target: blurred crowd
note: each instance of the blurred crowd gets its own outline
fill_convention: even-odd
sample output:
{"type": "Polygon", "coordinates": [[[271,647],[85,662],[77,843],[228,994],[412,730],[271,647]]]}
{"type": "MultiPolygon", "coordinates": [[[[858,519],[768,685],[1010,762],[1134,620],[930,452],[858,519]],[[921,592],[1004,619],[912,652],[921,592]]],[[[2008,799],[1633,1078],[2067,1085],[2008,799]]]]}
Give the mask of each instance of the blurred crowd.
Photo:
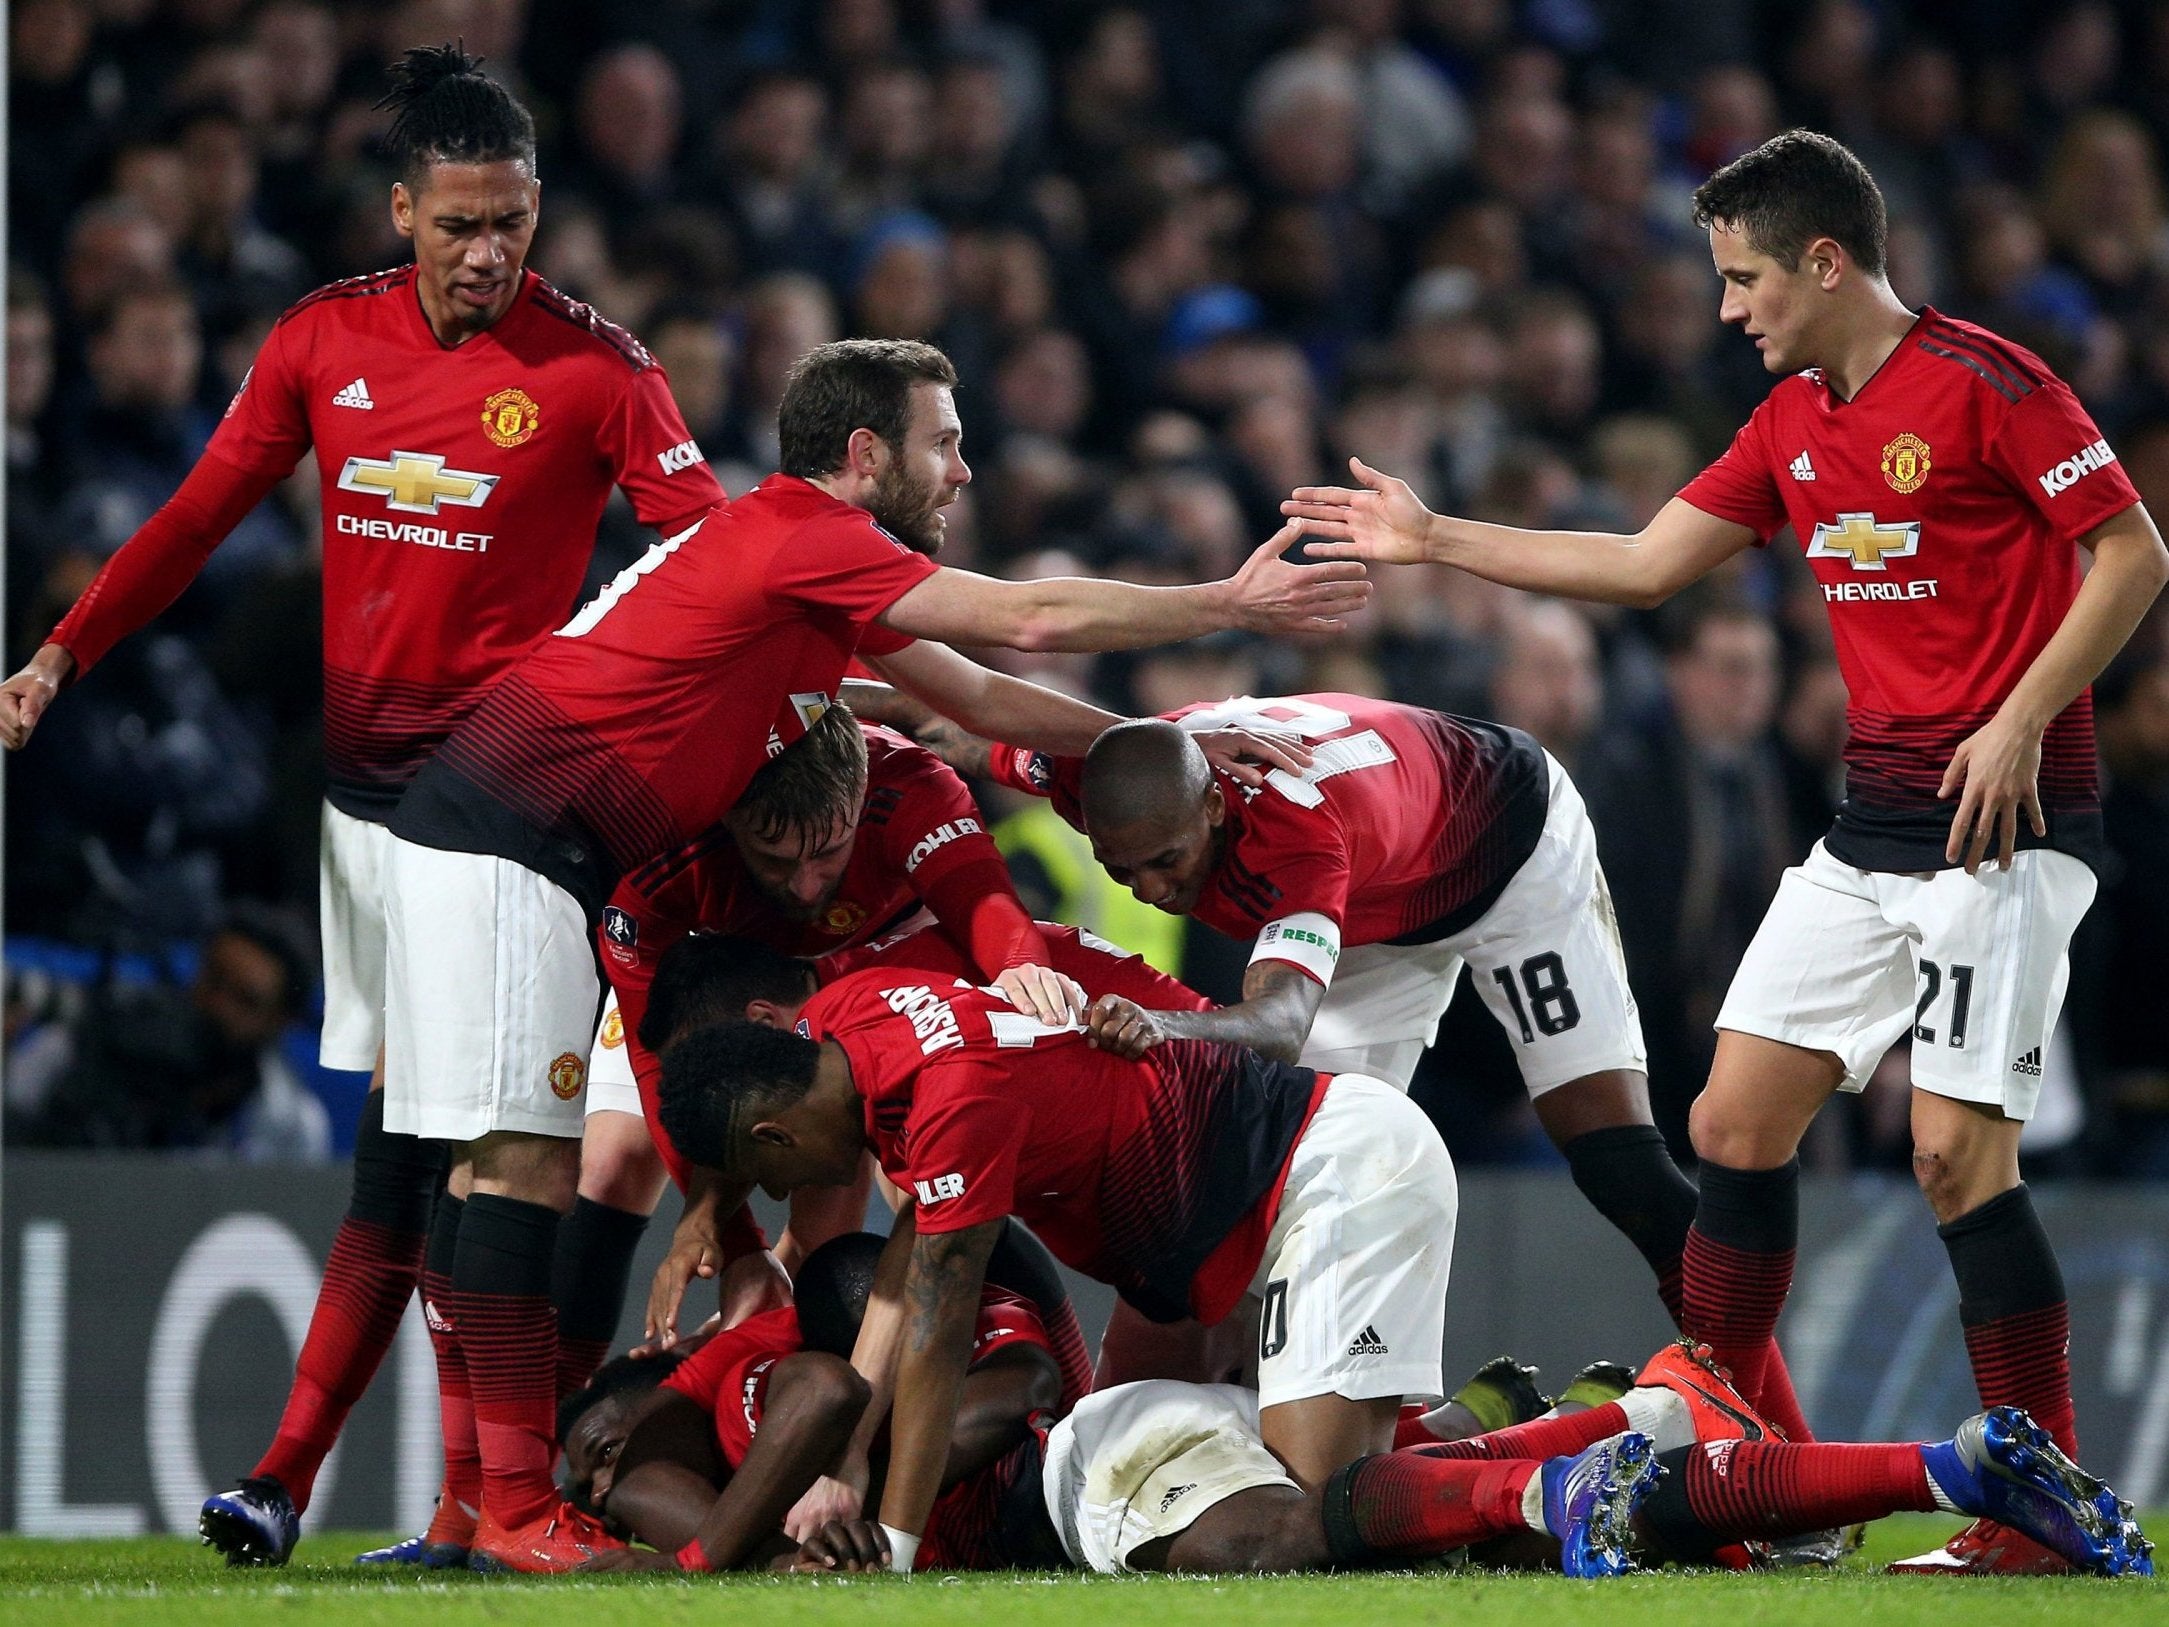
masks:
{"type": "MultiPolygon", "coordinates": [[[[2159,517],[2169,507],[2169,5],[2017,0],[823,0],[17,0],[10,8],[7,570],[12,663],[31,651],[108,554],[179,484],[277,312],[316,283],[401,262],[373,103],[398,50],[457,36],[533,108],[542,137],[537,270],[637,333],[665,362],[686,420],[733,493],[773,466],[773,409],[793,358],[841,334],[929,338],[956,359],[972,484],[944,560],[990,571],[1185,580],[1223,574],[1277,526],[1280,496],[1364,460],[1409,479],[1432,505],[1511,524],[1635,530],[1717,451],[1771,385],[1752,349],[1717,323],[1718,286],[1686,200],[1711,169],[1787,125],[1809,123],[1854,145],[1890,199],[1895,288],[2031,346],[2077,386],[2159,517]]],[[[1137,712],[1246,691],[1351,690],[1500,718],[1534,732],[1577,776],[1596,818],[1647,1035],[1660,1122],[1677,1141],[1710,1055],[1709,1018],[1780,874],[1823,830],[1840,787],[1845,704],[1818,597],[1787,538],[1658,612],[1626,614],[1540,601],[1438,570],[1388,572],[1358,633],[1307,650],[1223,640],[1135,657],[1013,660],[1013,668],[1137,712]]],[[[314,471],[307,467],[227,541],[179,605],[55,707],[11,780],[6,851],[9,932],[118,952],[206,937],[244,900],[311,912],[319,792],[314,471]]],[[[2028,1154],[2035,1172],[2169,1175],[2169,1004],[2146,992],[2169,959],[2169,638],[2158,615],[2097,689],[2116,870],[2079,939],[2071,1003],[2028,1154]]],[[[1417,1090],[1464,1161],[1543,1156],[1504,1045],[1466,989],[1417,1090]]],[[[1113,897],[1043,813],[1005,804],[1005,839],[1043,907],[1141,936],[1210,991],[1239,975],[1241,952],[1113,897]]],[[[1904,1164],[1904,1051],[1861,1102],[1825,1121],[1810,1156],[1825,1168],[1904,1164]]],[[[618,507],[599,539],[598,581],[645,544],[618,507]]],[[[64,1020],[13,987],[8,1032],[25,1045],[64,1020]]]]}

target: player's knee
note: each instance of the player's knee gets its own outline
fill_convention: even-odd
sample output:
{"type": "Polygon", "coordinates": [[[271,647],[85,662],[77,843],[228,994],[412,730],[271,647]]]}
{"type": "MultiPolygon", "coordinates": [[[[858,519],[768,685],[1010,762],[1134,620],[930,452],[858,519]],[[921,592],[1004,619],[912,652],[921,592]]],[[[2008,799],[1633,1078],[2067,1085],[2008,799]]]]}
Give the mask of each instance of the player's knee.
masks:
{"type": "Polygon", "coordinates": [[[468,1162],[472,1168],[474,1190],[539,1204],[564,1213],[572,1209],[578,1184],[579,1142],[572,1139],[496,1130],[468,1145],[468,1162]]]}
{"type": "Polygon", "coordinates": [[[1916,1181],[1938,1222],[1948,1222],[1964,1215],[2018,1183],[2015,1162],[2006,1159],[1999,1148],[1964,1142],[1948,1143],[1917,1140],[1911,1162],[1916,1181]]]}
{"type": "Polygon", "coordinates": [[[1690,1139],[1698,1159],[1735,1169],[1775,1168],[1789,1159],[1795,1149],[1746,1103],[1729,1092],[1707,1089],[1694,1101],[1689,1114],[1690,1139]]]}
{"type": "Polygon", "coordinates": [[[589,1118],[580,1151],[578,1193],[591,1201],[634,1213],[652,1212],[666,1178],[663,1163],[648,1136],[643,1121],[620,1113],[598,1113],[589,1118]],[[630,1130],[609,1121],[630,1119],[630,1130]]]}

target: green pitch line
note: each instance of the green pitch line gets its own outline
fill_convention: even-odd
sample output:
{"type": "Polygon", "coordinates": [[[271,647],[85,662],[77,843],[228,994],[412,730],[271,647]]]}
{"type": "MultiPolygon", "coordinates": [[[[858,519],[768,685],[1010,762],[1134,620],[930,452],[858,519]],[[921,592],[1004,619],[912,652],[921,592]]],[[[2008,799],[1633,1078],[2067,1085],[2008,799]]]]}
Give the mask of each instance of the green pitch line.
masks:
{"type": "MultiPolygon", "coordinates": [[[[1251,1579],[1000,1576],[892,1578],[497,1578],[364,1574],[343,1561],[390,1533],[324,1533],[307,1537],[293,1565],[279,1571],[228,1571],[207,1550],[175,1538],[68,1543],[0,1536],[0,1621],[35,1627],[286,1625],[298,1627],[419,1627],[472,1620],[534,1627],[869,1627],[1255,1627],[1347,1627],[1351,1621],[1389,1622],[1405,1627],[1670,1627],[1717,1612],[1740,1624],[1783,1623],[1787,1627],[1943,1627],[1963,1618],[2005,1627],[2071,1623],[2078,1627],[2169,1623],[2169,1580],[1893,1578],[1875,1571],[1881,1561],[1924,1550],[1956,1527],[1951,1520],[1901,1515],[1873,1527],[1865,1553],[1841,1572],[1750,1575],[1663,1573],[1601,1583],[1464,1571],[1251,1579]]],[[[2150,1530],[2169,1532],[2169,1509],[2146,1520],[2150,1530]]]]}

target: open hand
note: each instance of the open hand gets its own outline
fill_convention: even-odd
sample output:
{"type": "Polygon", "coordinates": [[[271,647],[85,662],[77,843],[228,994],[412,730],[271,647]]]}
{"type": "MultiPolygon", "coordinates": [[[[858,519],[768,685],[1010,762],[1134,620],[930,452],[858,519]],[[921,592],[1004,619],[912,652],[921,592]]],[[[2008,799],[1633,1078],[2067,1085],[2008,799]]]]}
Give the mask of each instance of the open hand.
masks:
{"type": "Polygon", "coordinates": [[[1303,529],[1292,522],[1260,546],[1228,582],[1232,597],[1233,625],[1262,635],[1309,636],[1340,631],[1346,624],[1345,618],[1364,607],[1371,589],[1360,564],[1299,565],[1281,557],[1303,529]]]}
{"type": "Polygon", "coordinates": [[[1358,487],[1298,487],[1281,505],[1281,512],[1314,539],[1306,543],[1305,553],[1315,558],[1397,564],[1423,563],[1429,559],[1427,536],[1432,514],[1403,479],[1387,476],[1351,456],[1349,465],[1358,487]]]}

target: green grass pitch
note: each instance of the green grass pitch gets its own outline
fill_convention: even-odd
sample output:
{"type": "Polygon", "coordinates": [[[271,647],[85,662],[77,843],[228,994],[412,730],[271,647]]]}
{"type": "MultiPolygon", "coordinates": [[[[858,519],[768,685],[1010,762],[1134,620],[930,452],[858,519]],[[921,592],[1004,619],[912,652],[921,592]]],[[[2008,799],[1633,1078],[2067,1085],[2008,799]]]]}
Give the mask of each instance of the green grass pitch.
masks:
{"type": "MultiPolygon", "coordinates": [[[[1471,1571],[1257,1579],[1001,1576],[891,1578],[521,1578],[362,1576],[343,1560],[386,1535],[324,1532],[307,1538],[293,1565],[281,1571],[228,1571],[208,1552],[175,1538],[67,1543],[0,1537],[0,1622],[50,1627],[101,1624],[290,1623],[297,1627],[394,1627],[441,1621],[501,1622],[522,1627],[756,1627],[1284,1627],[1640,1627],[1722,1619],[1726,1626],[1872,1627],[2083,1623],[2087,1627],[2169,1622],[2169,1580],[1895,1578],[1875,1573],[1880,1562],[1927,1548],[1954,1528],[1951,1520],[1903,1515],[1871,1527],[1867,1549],[1841,1573],[1643,1575],[1602,1583],[1471,1571]]],[[[2169,1509],[2145,1521],[2152,1531],[2169,1531],[2169,1509]]]]}

